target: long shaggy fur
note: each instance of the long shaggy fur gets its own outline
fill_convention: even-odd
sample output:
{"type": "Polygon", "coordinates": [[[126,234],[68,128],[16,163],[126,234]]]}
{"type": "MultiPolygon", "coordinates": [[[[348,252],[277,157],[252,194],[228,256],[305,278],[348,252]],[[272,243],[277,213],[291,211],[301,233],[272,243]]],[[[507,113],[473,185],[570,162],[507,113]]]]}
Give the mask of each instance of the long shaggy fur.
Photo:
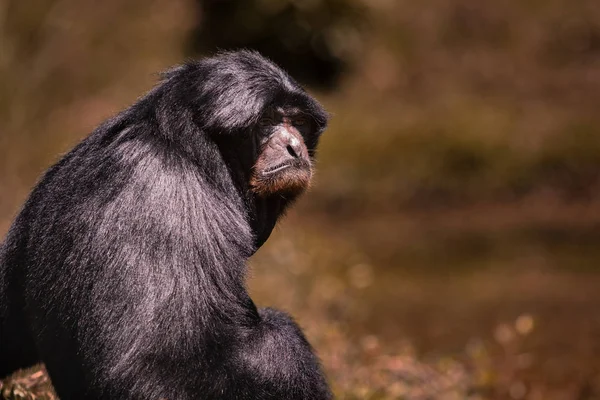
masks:
{"type": "Polygon", "coordinates": [[[249,171],[241,171],[234,144],[247,133],[269,103],[280,102],[304,108],[316,124],[316,133],[306,141],[313,151],[328,119],[323,109],[282,70],[255,52],[242,51],[191,62],[168,71],[159,85],[124,112],[102,124],[44,175],[16,218],[0,251],[0,376],[43,360],[61,399],[258,399],[323,400],[332,398],[317,359],[297,325],[286,314],[272,309],[257,310],[243,284],[247,259],[267,237],[289,201],[279,196],[255,200],[248,186],[249,171]]]}

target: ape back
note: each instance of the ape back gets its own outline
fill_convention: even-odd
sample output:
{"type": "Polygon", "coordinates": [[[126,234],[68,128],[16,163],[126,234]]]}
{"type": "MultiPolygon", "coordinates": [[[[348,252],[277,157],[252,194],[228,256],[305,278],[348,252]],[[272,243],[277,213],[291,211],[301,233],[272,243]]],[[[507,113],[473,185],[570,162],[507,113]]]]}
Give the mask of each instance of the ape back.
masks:
{"type": "Polygon", "coordinates": [[[246,261],[269,236],[280,215],[309,184],[318,139],[328,120],[323,108],[283,71],[256,53],[245,51],[225,53],[177,67],[166,73],[159,85],[126,110],[101,125],[44,175],[17,216],[0,251],[0,376],[43,360],[60,399],[327,399],[332,398],[317,358],[295,322],[285,313],[271,309],[257,309],[244,287],[246,261]]]}

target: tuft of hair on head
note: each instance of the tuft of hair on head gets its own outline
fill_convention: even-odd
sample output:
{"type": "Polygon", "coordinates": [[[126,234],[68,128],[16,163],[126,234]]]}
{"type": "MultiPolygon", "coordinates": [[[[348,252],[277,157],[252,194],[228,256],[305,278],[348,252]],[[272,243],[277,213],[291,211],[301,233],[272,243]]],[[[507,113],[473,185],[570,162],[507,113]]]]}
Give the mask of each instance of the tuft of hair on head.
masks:
{"type": "Polygon", "coordinates": [[[185,104],[194,111],[196,124],[206,131],[225,134],[245,129],[257,122],[265,108],[279,98],[293,99],[304,108],[315,122],[319,131],[323,131],[327,124],[328,116],[321,105],[314,99],[286,72],[270,60],[255,51],[240,50],[220,52],[211,57],[190,61],[166,71],[161,76],[162,82],[172,88],[172,94],[176,97],[180,94],[184,94],[185,98],[178,98],[180,104],[185,104]]]}

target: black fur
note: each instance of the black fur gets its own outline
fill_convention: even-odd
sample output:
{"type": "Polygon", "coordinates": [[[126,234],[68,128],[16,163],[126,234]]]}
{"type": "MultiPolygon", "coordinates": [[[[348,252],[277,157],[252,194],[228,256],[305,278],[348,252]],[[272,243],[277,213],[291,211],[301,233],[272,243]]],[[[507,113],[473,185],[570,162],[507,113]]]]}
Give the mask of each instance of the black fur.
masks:
{"type": "Polygon", "coordinates": [[[274,103],[300,107],[313,118],[314,130],[305,142],[313,152],[328,116],[286,73],[255,52],[241,51],[189,63],[167,72],[160,84],[131,107],[99,127],[45,174],[16,218],[0,251],[0,376],[43,360],[61,399],[275,399],[322,400],[332,398],[317,359],[297,325],[284,313],[270,309],[258,310],[246,292],[244,280],[247,260],[266,239],[290,200],[279,196],[259,199],[248,192],[247,177],[255,151],[249,150],[251,129],[265,107],[274,103]]]}

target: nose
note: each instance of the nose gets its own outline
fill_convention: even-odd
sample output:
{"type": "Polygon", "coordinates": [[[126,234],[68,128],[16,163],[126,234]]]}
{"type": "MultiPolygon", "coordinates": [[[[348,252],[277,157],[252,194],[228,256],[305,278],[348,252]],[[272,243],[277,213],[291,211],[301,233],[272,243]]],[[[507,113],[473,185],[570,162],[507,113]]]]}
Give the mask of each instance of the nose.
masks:
{"type": "Polygon", "coordinates": [[[285,143],[285,147],[289,155],[294,158],[298,158],[302,157],[303,144],[297,137],[286,130],[281,133],[281,139],[283,139],[283,143],[285,143]]]}
{"type": "Polygon", "coordinates": [[[286,147],[286,148],[288,152],[293,158],[297,158],[299,157],[299,153],[298,149],[296,149],[290,144],[289,143],[286,147]]]}

